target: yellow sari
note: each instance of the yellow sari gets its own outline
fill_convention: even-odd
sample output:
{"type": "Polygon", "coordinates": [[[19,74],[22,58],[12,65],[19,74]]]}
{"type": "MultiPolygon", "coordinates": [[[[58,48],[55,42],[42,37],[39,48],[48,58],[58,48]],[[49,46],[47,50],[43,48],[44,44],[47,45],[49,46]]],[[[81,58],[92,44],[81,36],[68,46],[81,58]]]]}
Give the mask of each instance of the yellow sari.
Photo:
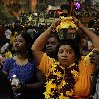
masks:
{"type": "MultiPolygon", "coordinates": [[[[89,95],[90,95],[90,91],[91,83],[90,84],[91,80],[91,75],[94,70],[94,65],[90,63],[88,56],[85,60],[83,57],[79,64],[78,67],[79,65],[79,75],[74,86],[74,89],[73,89],[75,96],[74,95],[73,99],[81,99],[79,98],[84,99],[88,99],[89,95]]],[[[49,74],[49,69],[51,65],[52,65],[55,60],[56,59],[51,58],[45,54],[44,54],[40,63],[39,68],[46,76],[46,78],[49,74]]],[[[65,97],[64,99],[66,99],[65,97]]]]}

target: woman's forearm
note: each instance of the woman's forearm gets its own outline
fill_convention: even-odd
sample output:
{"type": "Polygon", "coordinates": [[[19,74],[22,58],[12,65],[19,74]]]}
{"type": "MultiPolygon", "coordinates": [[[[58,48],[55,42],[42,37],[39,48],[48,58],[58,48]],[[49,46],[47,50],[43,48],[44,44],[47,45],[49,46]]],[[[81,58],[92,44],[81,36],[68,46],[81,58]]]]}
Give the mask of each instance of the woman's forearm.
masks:
{"type": "Polygon", "coordinates": [[[80,28],[82,29],[91,40],[95,40],[93,39],[97,38],[97,35],[87,28],[85,27],[80,28]]]}
{"type": "Polygon", "coordinates": [[[58,26],[60,23],[61,22],[60,19],[58,19],[54,21],[48,29],[44,32],[37,38],[32,46],[32,50],[35,51],[41,51],[46,43],[46,41],[47,41],[49,37],[52,32],[53,29],[57,27],[55,26],[58,26]]]}
{"type": "Polygon", "coordinates": [[[33,84],[27,84],[24,86],[24,90],[32,89],[33,90],[39,89],[43,87],[44,87],[44,83],[43,85],[42,82],[37,82],[33,84]]]}
{"type": "Polygon", "coordinates": [[[37,50],[35,51],[39,50],[42,50],[44,46],[50,35],[52,31],[53,27],[51,26],[37,38],[32,46],[32,50],[37,50]]]}
{"type": "Polygon", "coordinates": [[[84,31],[84,34],[85,32],[87,36],[92,40],[94,47],[98,48],[99,50],[99,36],[92,32],[92,31],[85,27],[80,28],[84,31]]]}
{"type": "Polygon", "coordinates": [[[80,29],[92,40],[94,47],[99,49],[99,43],[98,45],[99,41],[99,36],[94,33],[83,25],[80,20],[79,20],[74,17],[74,22],[78,27],[80,29]]]}
{"type": "Polygon", "coordinates": [[[40,89],[45,86],[46,78],[44,74],[37,68],[36,67],[35,74],[36,72],[37,82],[30,84],[23,84],[22,86],[23,90],[29,90],[27,89],[35,90],[40,89]]]}

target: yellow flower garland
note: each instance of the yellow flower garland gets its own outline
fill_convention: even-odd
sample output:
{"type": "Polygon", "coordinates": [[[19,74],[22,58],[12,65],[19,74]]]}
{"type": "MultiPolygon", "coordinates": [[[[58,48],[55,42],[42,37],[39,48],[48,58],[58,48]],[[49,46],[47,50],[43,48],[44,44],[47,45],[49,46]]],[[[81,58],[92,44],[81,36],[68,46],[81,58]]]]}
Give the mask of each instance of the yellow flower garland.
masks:
{"type": "Polygon", "coordinates": [[[57,62],[55,61],[53,65],[52,63],[52,65],[49,71],[50,71],[50,73],[48,77],[47,76],[46,88],[46,92],[44,92],[45,98],[46,99],[70,99],[70,96],[71,98],[74,94],[73,89],[73,87],[75,83],[75,77],[78,76],[78,72],[79,70],[77,65],[75,65],[75,63],[71,65],[67,68],[65,68],[61,66],[60,66],[59,62],[57,62]],[[66,78],[67,76],[67,80],[66,78]],[[68,80],[69,79],[71,80],[68,80]]]}
{"type": "Polygon", "coordinates": [[[68,28],[78,29],[78,27],[74,24],[73,19],[72,17],[67,17],[61,16],[63,17],[59,17],[61,18],[61,22],[60,25],[59,24],[56,28],[56,31],[58,32],[63,28],[65,28],[70,29],[68,28]]]}

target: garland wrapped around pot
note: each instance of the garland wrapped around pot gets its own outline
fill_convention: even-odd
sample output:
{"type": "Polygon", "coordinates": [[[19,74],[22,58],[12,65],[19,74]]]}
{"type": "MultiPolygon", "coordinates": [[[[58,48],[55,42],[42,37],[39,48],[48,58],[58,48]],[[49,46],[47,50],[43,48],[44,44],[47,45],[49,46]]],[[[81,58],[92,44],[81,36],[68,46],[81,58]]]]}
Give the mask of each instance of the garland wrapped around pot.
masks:
{"type": "Polygon", "coordinates": [[[59,24],[56,28],[56,31],[59,32],[62,28],[73,29],[78,29],[78,27],[74,24],[73,19],[73,17],[69,16],[71,17],[67,17],[61,16],[63,17],[59,17],[61,18],[61,21],[60,26],[59,24]]]}
{"type": "Polygon", "coordinates": [[[63,17],[59,17],[61,18],[61,22],[60,23],[56,28],[57,34],[58,32],[59,38],[60,40],[65,39],[75,39],[77,33],[76,33],[78,30],[78,28],[76,24],[74,23],[73,18],[72,16],[68,17],[67,17],[61,16],[63,17]]]}

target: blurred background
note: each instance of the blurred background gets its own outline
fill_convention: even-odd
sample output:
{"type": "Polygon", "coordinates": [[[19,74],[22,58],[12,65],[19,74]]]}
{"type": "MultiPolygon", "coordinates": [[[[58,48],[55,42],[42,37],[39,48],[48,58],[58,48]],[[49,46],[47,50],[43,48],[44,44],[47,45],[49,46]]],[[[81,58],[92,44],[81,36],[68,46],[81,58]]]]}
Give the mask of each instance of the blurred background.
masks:
{"type": "Polygon", "coordinates": [[[88,21],[88,18],[86,17],[92,17],[90,18],[97,17],[98,14],[99,16],[99,0],[0,0],[0,22],[5,24],[9,24],[10,22],[10,24],[16,22],[21,24],[25,24],[29,23],[30,24],[37,25],[41,23],[44,24],[49,24],[53,19],[58,18],[61,13],[62,13],[62,9],[59,7],[62,5],[68,4],[71,1],[73,1],[76,8],[75,11],[76,15],[80,18],[82,18],[83,21],[88,21]]]}

